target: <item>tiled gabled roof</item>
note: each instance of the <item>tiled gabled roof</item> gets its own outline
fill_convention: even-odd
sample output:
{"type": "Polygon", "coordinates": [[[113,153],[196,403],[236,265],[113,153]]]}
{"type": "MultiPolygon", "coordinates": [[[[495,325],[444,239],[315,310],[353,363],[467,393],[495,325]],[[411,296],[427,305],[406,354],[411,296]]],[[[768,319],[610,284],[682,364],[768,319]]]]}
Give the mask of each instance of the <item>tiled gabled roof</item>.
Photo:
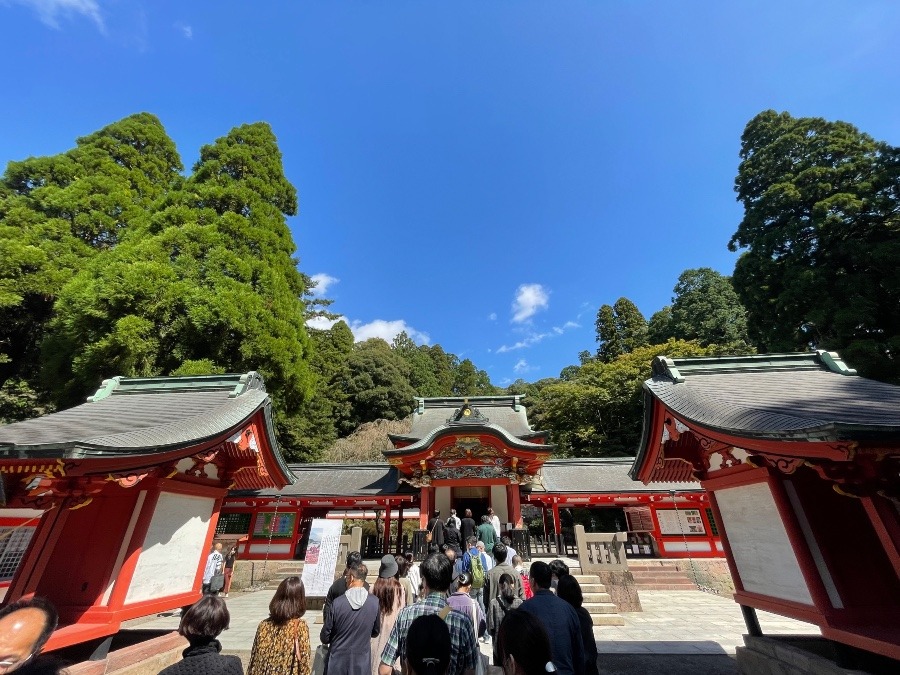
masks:
{"type": "Polygon", "coordinates": [[[739,437],[828,441],[878,439],[900,439],[900,387],[859,377],[841,361],[838,354],[820,351],[811,353],[726,357],[677,358],[657,357],[653,364],[653,377],[644,383],[645,390],[686,421],[739,437]]]}

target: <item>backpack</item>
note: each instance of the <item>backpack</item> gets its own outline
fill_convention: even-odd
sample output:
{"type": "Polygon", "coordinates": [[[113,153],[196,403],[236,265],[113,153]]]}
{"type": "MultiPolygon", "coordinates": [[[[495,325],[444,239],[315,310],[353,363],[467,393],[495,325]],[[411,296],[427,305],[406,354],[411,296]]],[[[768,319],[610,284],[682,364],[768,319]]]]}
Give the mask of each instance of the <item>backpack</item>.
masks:
{"type": "Polygon", "coordinates": [[[484,587],[485,581],[485,573],[483,565],[479,553],[479,555],[473,556],[469,555],[472,578],[472,589],[480,589],[484,587]]]}

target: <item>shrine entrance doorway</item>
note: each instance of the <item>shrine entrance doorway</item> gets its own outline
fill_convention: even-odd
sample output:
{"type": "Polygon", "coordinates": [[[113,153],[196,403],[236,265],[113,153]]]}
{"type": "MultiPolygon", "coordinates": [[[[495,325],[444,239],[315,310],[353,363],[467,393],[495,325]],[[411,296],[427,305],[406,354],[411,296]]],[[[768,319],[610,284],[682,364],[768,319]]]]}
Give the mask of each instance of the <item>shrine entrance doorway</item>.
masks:
{"type": "Polygon", "coordinates": [[[451,508],[456,509],[457,515],[460,518],[464,517],[465,509],[471,509],[476,526],[481,523],[481,516],[486,514],[490,505],[490,486],[454,486],[451,490],[451,508]]]}

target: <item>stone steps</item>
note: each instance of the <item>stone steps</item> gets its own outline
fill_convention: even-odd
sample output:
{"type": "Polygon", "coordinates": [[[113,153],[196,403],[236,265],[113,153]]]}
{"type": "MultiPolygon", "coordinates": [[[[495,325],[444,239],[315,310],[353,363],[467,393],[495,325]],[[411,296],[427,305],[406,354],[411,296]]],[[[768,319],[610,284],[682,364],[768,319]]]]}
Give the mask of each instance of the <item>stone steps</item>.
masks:
{"type": "Polygon", "coordinates": [[[579,574],[573,575],[581,587],[583,598],[583,606],[591,616],[593,626],[620,626],[625,625],[624,618],[618,614],[618,610],[604,584],[600,583],[600,578],[595,575],[579,574]]]}
{"type": "Polygon", "coordinates": [[[629,570],[633,575],[637,588],[647,590],[696,590],[697,586],[687,575],[684,571],[678,569],[674,563],[661,561],[654,562],[642,561],[629,563],[629,570]]]}

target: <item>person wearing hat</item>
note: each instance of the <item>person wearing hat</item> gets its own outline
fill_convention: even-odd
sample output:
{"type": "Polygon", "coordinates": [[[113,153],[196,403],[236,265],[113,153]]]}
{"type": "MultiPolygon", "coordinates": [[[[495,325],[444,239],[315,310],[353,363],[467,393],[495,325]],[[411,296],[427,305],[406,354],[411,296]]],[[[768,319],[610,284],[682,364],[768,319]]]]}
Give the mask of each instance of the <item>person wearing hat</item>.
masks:
{"type": "Polygon", "coordinates": [[[371,673],[377,673],[381,660],[382,652],[390,635],[399,612],[406,604],[405,592],[398,578],[399,572],[399,566],[394,555],[385,555],[381,560],[378,576],[371,590],[372,595],[378,600],[379,610],[380,633],[371,640],[371,673]]]}
{"type": "MultiPolygon", "coordinates": [[[[327,594],[323,608],[323,622],[327,620],[335,600],[346,592],[348,588],[348,576],[354,570],[363,564],[361,555],[359,551],[352,551],[347,554],[345,570],[339,578],[333,582],[327,594]]],[[[368,583],[364,581],[364,587],[368,592],[369,588],[368,583]]]]}

